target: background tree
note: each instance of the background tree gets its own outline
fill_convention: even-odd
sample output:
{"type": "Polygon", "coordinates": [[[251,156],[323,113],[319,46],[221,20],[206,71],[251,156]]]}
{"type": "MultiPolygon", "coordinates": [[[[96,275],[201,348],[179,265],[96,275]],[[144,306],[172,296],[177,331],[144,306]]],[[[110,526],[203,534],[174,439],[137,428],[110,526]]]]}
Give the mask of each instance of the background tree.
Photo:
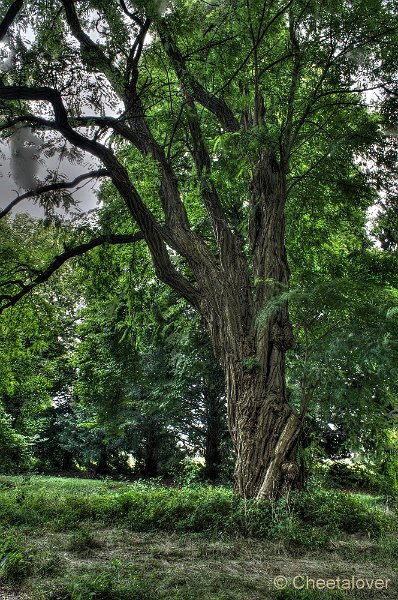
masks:
{"type": "MultiPolygon", "coordinates": [[[[33,293],[20,304],[2,316],[0,323],[0,344],[2,360],[0,366],[0,408],[5,428],[10,431],[15,467],[32,466],[36,448],[40,440],[40,433],[46,425],[48,414],[54,400],[68,393],[73,375],[71,356],[73,345],[74,308],[78,298],[78,290],[68,287],[66,273],[59,272],[47,289],[42,289],[40,294],[33,293]],[[24,449],[18,461],[13,445],[17,439],[24,449]]],[[[46,260],[46,252],[52,253],[59,241],[57,228],[48,227],[26,215],[18,215],[12,222],[4,218],[0,223],[2,244],[0,249],[2,274],[14,273],[17,278],[26,268],[35,273],[46,260]]],[[[4,439],[3,460],[9,469],[14,461],[6,459],[8,446],[4,439]]]]}
{"type": "MultiPolygon", "coordinates": [[[[76,348],[75,359],[79,374],[75,390],[78,401],[91,408],[114,435],[128,430],[127,446],[137,462],[143,475],[156,475],[170,469],[182,451],[198,452],[205,457],[205,477],[217,480],[222,460],[222,448],[226,434],[224,380],[201,327],[192,311],[163,285],[156,281],[148,253],[143,249],[135,252],[133,258],[126,249],[101,248],[82,261],[81,276],[86,287],[85,306],[80,314],[81,324],[76,332],[80,342],[76,348]],[[100,275],[93,278],[96,263],[103,265],[100,275]],[[177,452],[176,443],[182,450],[177,452]]],[[[107,214],[109,207],[106,203],[101,215],[107,214]]]]}

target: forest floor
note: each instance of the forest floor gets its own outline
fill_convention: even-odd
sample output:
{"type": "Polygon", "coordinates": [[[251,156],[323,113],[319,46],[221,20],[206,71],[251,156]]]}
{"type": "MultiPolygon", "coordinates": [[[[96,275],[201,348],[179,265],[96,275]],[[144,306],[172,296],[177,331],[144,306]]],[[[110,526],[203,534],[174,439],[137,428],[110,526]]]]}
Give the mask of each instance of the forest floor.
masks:
{"type": "MultiPolygon", "coordinates": [[[[133,531],[116,522],[112,525],[90,519],[74,523],[54,519],[46,525],[25,522],[2,524],[2,540],[16,540],[24,552],[11,549],[8,556],[8,577],[1,578],[1,564],[7,566],[7,556],[0,563],[0,600],[117,600],[254,600],[316,600],[373,598],[377,600],[396,600],[398,596],[398,537],[395,531],[377,537],[357,533],[334,536],[321,546],[286,545],[283,541],[262,540],[213,532],[133,531]],[[16,564],[13,576],[12,559],[16,564]]],[[[75,480],[73,484],[47,479],[46,488],[55,487],[58,494],[72,485],[74,493],[83,497],[103,489],[104,483],[75,480]]],[[[19,496],[22,503],[28,493],[25,489],[19,496]]]]}

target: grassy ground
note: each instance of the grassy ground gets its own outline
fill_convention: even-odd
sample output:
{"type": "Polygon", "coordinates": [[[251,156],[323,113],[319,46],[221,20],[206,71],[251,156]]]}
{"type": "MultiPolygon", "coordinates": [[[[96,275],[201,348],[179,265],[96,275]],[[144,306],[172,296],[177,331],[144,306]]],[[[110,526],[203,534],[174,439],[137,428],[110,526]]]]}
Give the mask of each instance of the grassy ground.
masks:
{"type": "Polygon", "coordinates": [[[396,512],[379,498],[361,495],[355,497],[321,491],[286,502],[266,505],[257,510],[251,504],[237,501],[228,490],[205,488],[175,490],[105,481],[36,477],[30,478],[0,477],[0,598],[42,600],[218,600],[329,600],[369,598],[396,600],[398,596],[398,544],[396,512]],[[321,589],[327,579],[329,590],[321,589]],[[351,587],[347,592],[337,587],[351,587]]]}

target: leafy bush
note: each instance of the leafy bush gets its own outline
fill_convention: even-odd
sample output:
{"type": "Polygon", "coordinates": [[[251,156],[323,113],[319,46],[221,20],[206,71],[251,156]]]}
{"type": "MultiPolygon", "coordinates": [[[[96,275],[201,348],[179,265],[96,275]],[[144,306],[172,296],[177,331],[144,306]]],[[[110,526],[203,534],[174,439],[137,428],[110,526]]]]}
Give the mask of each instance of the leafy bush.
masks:
{"type": "Polygon", "coordinates": [[[333,462],[328,469],[328,474],[333,482],[343,487],[354,487],[364,489],[378,489],[377,477],[375,473],[368,467],[370,466],[360,463],[349,463],[339,461],[341,462],[333,462]]]}
{"type": "Polygon", "coordinates": [[[294,500],[294,506],[299,517],[305,522],[334,531],[342,530],[348,533],[369,533],[373,535],[378,535],[389,531],[397,525],[397,520],[377,507],[371,507],[358,497],[348,493],[329,490],[322,490],[318,490],[297,494],[294,500]]]}
{"type": "MultiPolygon", "coordinates": [[[[160,488],[150,489],[142,487],[115,497],[105,508],[105,518],[117,518],[132,529],[138,531],[164,530],[185,531],[225,530],[228,526],[236,500],[232,492],[228,490],[203,486],[195,486],[180,489],[172,488],[160,488]]],[[[101,499],[97,506],[104,506],[101,499]]]]}
{"type": "Polygon", "coordinates": [[[174,472],[175,478],[178,483],[182,486],[189,486],[193,484],[198,483],[203,479],[203,474],[204,466],[200,463],[196,461],[185,458],[182,462],[180,460],[179,469],[174,472]]]}
{"type": "Polygon", "coordinates": [[[30,455],[28,440],[23,436],[14,430],[11,424],[11,417],[5,413],[3,408],[0,403],[0,472],[3,473],[13,472],[17,469],[23,470],[29,467],[30,455]]]}
{"type": "Polygon", "coordinates": [[[369,490],[391,496],[398,496],[398,480],[397,476],[398,468],[398,452],[395,447],[379,450],[374,454],[374,464],[364,462],[360,463],[356,462],[335,461],[330,464],[323,464],[317,467],[318,472],[323,471],[324,476],[334,485],[345,488],[353,488],[369,490]]]}

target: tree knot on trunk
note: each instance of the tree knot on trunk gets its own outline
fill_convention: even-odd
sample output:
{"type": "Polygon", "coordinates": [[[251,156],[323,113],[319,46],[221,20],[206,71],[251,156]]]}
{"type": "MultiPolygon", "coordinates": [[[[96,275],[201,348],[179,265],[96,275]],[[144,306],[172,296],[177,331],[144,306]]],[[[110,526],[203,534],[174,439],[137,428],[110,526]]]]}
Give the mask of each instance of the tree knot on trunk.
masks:
{"type": "Polygon", "coordinates": [[[286,482],[288,481],[290,482],[295,481],[298,476],[300,472],[300,470],[299,466],[296,462],[292,461],[284,461],[281,466],[281,470],[283,478],[286,482]]]}
{"type": "Polygon", "coordinates": [[[280,350],[285,351],[292,348],[294,344],[293,328],[290,322],[286,322],[281,325],[277,323],[273,323],[271,330],[271,340],[280,350]]]}
{"type": "Polygon", "coordinates": [[[281,466],[281,478],[279,494],[282,496],[288,493],[293,490],[302,489],[303,485],[303,470],[297,462],[293,461],[284,461],[281,466]]]}

